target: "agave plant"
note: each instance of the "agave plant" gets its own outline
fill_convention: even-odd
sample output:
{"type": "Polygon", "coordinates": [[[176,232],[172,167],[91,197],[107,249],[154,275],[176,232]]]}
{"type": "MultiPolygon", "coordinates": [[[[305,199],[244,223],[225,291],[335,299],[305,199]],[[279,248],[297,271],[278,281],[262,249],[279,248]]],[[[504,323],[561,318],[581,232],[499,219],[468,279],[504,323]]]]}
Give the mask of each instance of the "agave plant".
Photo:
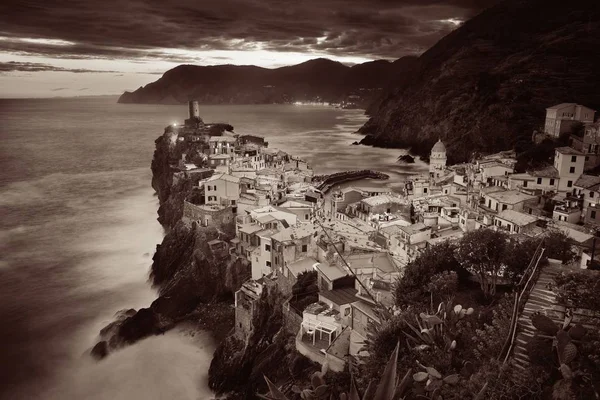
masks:
{"type": "MultiPolygon", "coordinates": [[[[397,375],[397,362],[398,358],[399,344],[397,344],[387,363],[381,378],[379,385],[375,386],[373,382],[370,382],[362,397],[359,394],[354,378],[351,381],[351,389],[349,394],[343,393],[339,396],[338,400],[392,400],[401,398],[411,384],[411,378],[412,370],[409,370],[401,380],[397,375]]],[[[326,363],[321,370],[314,373],[311,378],[311,388],[305,389],[293,388],[292,390],[300,395],[303,400],[324,399],[333,399],[330,392],[330,388],[325,381],[324,376],[327,371],[326,363]]],[[[260,398],[267,400],[288,400],[288,398],[278,387],[265,376],[265,379],[269,388],[269,393],[265,395],[259,395],[260,398]]]]}

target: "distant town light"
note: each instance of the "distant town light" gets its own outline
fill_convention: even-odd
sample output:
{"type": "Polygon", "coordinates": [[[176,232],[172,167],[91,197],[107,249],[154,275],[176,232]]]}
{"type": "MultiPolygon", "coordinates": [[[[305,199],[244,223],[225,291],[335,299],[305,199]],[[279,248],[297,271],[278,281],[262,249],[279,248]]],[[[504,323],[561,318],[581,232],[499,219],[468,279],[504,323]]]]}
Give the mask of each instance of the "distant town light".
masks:
{"type": "Polygon", "coordinates": [[[176,127],[177,125],[177,123],[175,122],[171,124],[173,125],[171,126],[176,127]]]}

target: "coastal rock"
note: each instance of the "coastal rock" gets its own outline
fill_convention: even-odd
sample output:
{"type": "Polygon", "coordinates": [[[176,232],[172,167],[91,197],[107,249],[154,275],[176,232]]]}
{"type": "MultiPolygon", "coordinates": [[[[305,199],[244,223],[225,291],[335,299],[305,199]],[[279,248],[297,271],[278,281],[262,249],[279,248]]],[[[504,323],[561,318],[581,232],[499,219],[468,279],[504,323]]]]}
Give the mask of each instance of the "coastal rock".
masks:
{"type": "Polygon", "coordinates": [[[100,341],[93,347],[91,351],[91,355],[97,360],[99,360],[105,358],[108,354],[108,343],[105,341],[100,341]]]}
{"type": "Polygon", "coordinates": [[[415,158],[408,154],[406,154],[398,157],[398,162],[409,164],[411,164],[415,162],[415,158]]]}
{"type": "Polygon", "coordinates": [[[209,387],[218,394],[227,394],[229,398],[237,399],[254,398],[255,394],[266,390],[263,374],[267,374],[273,380],[290,375],[289,367],[291,358],[295,355],[294,337],[287,332],[283,326],[282,302],[284,297],[274,285],[263,292],[257,304],[257,308],[252,320],[252,329],[248,338],[245,342],[241,340],[232,333],[221,342],[214,354],[209,370],[209,387]]]}

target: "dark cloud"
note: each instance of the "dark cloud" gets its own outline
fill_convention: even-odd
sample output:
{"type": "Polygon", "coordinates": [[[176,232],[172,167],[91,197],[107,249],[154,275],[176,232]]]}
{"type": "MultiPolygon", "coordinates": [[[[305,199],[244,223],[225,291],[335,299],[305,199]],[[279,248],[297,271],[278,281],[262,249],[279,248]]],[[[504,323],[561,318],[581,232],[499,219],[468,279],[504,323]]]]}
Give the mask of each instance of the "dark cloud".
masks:
{"type": "Polygon", "coordinates": [[[178,0],[166,2],[155,0],[121,0],[85,1],[55,0],[51,2],[5,0],[0,7],[0,33],[5,39],[0,41],[0,51],[21,54],[40,54],[48,56],[70,58],[157,59],[185,63],[185,57],[165,52],[160,49],[217,50],[245,50],[259,48],[278,51],[323,52],[338,55],[350,54],[376,58],[398,58],[404,55],[423,52],[456,26],[443,20],[466,20],[499,0],[309,0],[286,2],[279,0],[178,0]],[[44,38],[61,40],[69,43],[51,43],[20,40],[23,38],[44,38]]]}
{"type": "Polygon", "coordinates": [[[42,63],[22,62],[8,61],[10,62],[0,62],[0,72],[13,72],[17,71],[34,72],[46,71],[57,72],[86,73],[114,73],[118,71],[112,71],[96,70],[76,68],[65,68],[42,63]]]}

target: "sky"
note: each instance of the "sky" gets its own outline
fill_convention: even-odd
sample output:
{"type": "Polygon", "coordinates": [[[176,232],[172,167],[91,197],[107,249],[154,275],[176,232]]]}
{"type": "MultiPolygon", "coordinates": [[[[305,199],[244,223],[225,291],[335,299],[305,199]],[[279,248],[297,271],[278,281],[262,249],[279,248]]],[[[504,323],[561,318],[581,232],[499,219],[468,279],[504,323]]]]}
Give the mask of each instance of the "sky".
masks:
{"type": "Polygon", "coordinates": [[[180,64],[209,65],[227,64],[254,65],[271,68],[295,64],[323,56],[349,65],[379,59],[394,60],[406,55],[419,55],[465,21],[499,0],[126,0],[48,0],[44,1],[4,0],[0,3],[0,98],[108,95],[131,91],[156,80],[166,71],[180,64]]]}

